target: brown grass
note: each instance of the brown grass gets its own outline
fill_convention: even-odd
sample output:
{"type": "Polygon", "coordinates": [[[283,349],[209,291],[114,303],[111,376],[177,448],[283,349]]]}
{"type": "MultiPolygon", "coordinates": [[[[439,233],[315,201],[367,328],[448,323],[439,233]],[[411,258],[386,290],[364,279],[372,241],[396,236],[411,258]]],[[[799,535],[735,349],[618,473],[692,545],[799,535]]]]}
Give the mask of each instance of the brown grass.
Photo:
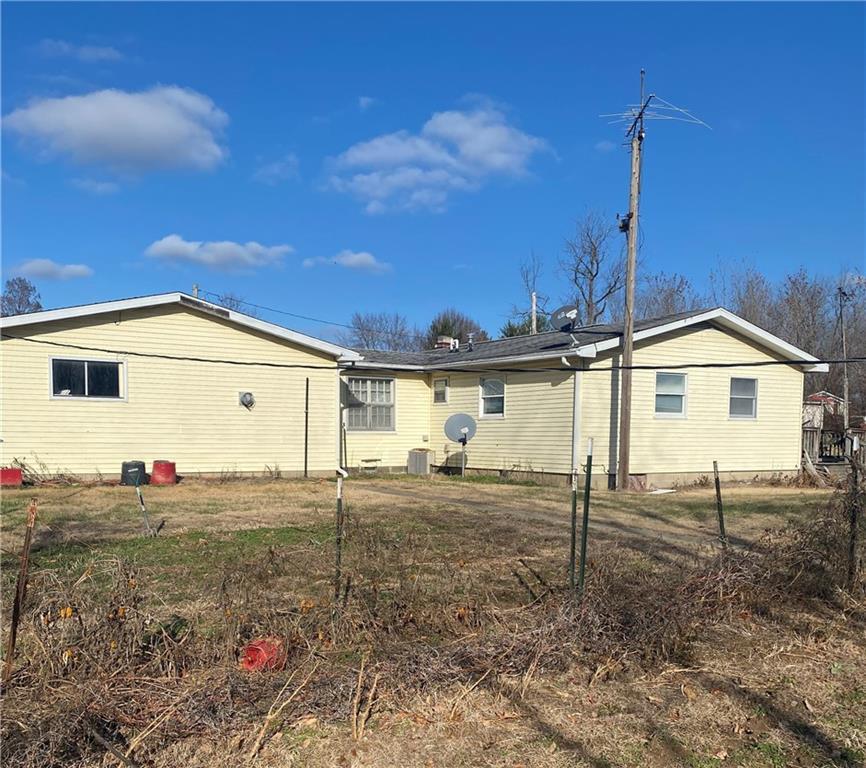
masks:
{"type": "MultiPolygon", "coordinates": [[[[277,536],[261,530],[214,530],[203,545],[196,532],[158,541],[99,537],[82,550],[48,543],[37,552],[15,680],[4,701],[3,736],[7,765],[91,765],[108,759],[94,732],[143,765],[241,765],[269,716],[289,694],[287,678],[310,679],[269,725],[255,760],[262,765],[711,765],[860,764],[866,716],[866,650],[863,599],[840,591],[834,556],[844,529],[838,506],[818,505],[808,522],[760,539],[759,545],[723,556],[699,543],[690,553],[659,559],[660,544],[641,548],[638,534],[621,525],[619,542],[600,534],[593,542],[585,599],[578,608],[565,588],[562,530],[525,530],[522,517],[507,510],[536,502],[531,488],[445,486],[385,483],[361,500],[362,484],[348,486],[350,519],[344,561],[347,578],[335,603],[331,578],[333,544],[320,512],[301,504],[317,497],[317,485],[267,483],[262,487],[290,489],[296,505],[282,510],[283,521],[298,526],[277,536]],[[236,670],[237,653],[248,639],[266,635],[285,637],[291,650],[286,671],[250,675],[236,670]],[[408,501],[381,508],[383,494],[406,488],[421,496],[432,488],[445,498],[433,508],[408,501]],[[350,723],[360,715],[368,723],[363,738],[354,741],[350,723]]],[[[231,484],[190,487],[185,504],[214,502],[231,484]]],[[[236,507],[263,503],[257,485],[238,483],[236,507]]],[[[668,518],[673,530],[695,511],[685,506],[668,518]]],[[[663,523],[650,516],[647,538],[663,523]]],[[[554,499],[539,492],[538,507],[554,499]]],[[[677,539],[684,548],[693,533],[677,539]]]]}

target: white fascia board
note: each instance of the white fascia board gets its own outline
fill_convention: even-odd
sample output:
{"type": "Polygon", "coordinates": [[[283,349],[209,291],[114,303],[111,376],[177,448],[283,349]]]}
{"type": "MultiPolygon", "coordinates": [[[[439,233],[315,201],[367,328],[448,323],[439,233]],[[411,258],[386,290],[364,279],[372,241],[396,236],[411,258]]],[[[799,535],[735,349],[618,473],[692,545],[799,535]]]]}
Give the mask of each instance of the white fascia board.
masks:
{"type": "Polygon", "coordinates": [[[178,304],[187,308],[213,314],[236,324],[303,346],[323,352],[340,360],[358,360],[361,356],[352,350],[253,317],[179,292],[168,293],[135,298],[97,303],[31,313],[0,318],[0,328],[11,328],[97,315],[147,308],[170,304],[178,304]]]}
{"type": "Polygon", "coordinates": [[[431,370],[429,366],[402,364],[391,364],[365,361],[361,355],[357,357],[340,361],[350,363],[343,369],[346,371],[358,370],[359,371],[370,369],[424,372],[431,370]]]}
{"type": "Polygon", "coordinates": [[[9,316],[0,318],[0,327],[7,328],[44,323],[94,315],[149,307],[181,302],[182,293],[177,292],[135,298],[103,302],[9,316]]]}
{"type": "MultiPolygon", "coordinates": [[[[359,369],[370,369],[401,370],[423,372],[446,371],[454,369],[471,368],[482,369],[524,362],[534,362],[548,360],[558,360],[563,357],[574,357],[583,358],[596,356],[591,350],[579,350],[575,347],[566,350],[554,353],[547,352],[528,355],[504,357],[467,361],[456,361],[444,363],[420,365],[379,363],[361,360],[351,367],[359,369]]],[[[459,356],[459,351],[454,354],[459,356]]]]}
{"type": "Polygon", "coordinates": [[[576,357],[580,358],[595,357],[595,353],[590,349],[573,347],[565,350],[516,356],[507,356],[480,360],[447,362],[443,364],[426,366],[427,370],[439,370],[446,371],[453,368],[486,368],[515,363],[544,361],[545,360],[558,360],[563,357],[576,357]]]}
{"type": "MultiPolygon", "coordinates": [[[[635,332],[633,341],[637,342],[705,322],[714,322],[721,326],[737,332],[762,346],[771,350],[795,364],[802,364],[805,371],[816,372],[826,372],[829,367],[827,363],[821,363],[813,356],[723,308],[716,308],[702,313],[661,325],[635,332]]],[[[579,349],[583,351],[595,350],[596,353],[617,348],[621,345],[621,336],[584,346],[579,349]]]]}

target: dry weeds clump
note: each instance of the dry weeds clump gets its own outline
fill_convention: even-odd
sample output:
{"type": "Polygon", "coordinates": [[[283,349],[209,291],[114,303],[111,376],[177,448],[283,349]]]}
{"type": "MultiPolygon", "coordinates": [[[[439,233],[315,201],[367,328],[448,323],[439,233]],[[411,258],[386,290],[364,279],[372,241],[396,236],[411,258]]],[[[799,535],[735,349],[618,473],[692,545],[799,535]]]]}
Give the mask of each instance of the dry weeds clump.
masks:
{"type": "Polygon", "coordinates": [[[505,571],[495,590],[491,573],[458,566],[433,550],[429,540],[354,521],[348,531],[343,580],[336,600],[331,582],[311,579],[297,590],[298,564],[324,555],[318,546],[304,552],[271,547],[259,561],[216,575],[197,601],[179,608],[171,603],[159,574],[140,572],[116,557],[74,564],[63,571],[36,570],[19,638],[18,671],[4,699],[2,730],[5,764],[29,768],[68,765],[102,755],[110,747],[139,760],[185,737],[206,734],[260,734],[256,750],[271,730],[290,717],[315,716],[321,721],[364,723],[371,713],[396,706],[411,696],[464,684],[464,691],[517,679],[525,686],[533,675],[578,664],[587,668],[589,683],[653,667],[665,661],[688,662],[693,643],[711,625],[752,610],[763,614],[795,601],[836,600],[845,579],[846,505],[841,493],[819,518],[766,537],[755,550],[720,554],[716,559],[661,567],[646,557],[613,547],[598,550],[588,565],[587,591],[581,603],[551,578],[534,598],[505,571]],[[252,674],[238,671],[238,652],[248,640],[264,635],[285,638],[290,651],[286,671],[252,674]],[[291,674],[304,681],[302,689],[287,690],[291,674]]]}

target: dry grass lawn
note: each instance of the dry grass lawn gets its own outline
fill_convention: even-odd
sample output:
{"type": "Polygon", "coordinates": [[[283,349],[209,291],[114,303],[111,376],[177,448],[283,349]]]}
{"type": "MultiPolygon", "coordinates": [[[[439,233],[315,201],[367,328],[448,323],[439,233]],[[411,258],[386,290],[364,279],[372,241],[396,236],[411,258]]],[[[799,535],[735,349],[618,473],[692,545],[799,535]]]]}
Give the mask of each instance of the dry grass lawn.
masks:
{"type": "MultiPolygon", "coordinates": [[[[646,662],[638,651],[619,653],[592,647],[588,637],[560,637],[543,640],[558,647],[548,656],[534,650],[525,660],[437,677],[432,670],[444,658],[493,642],[537,637],[558,601],[566,603],[570,504],[568,489],[456,479],[352,478],[344,486],[348,516],[343,574],[351,578],[344,617],[333,603],[335,483],[331,481],[186,481],[175,487],[143,489],[152,521],[166,520],[158,539],[145,539],[133,488],[43,487],[2,493],[2,587],[5,606],[14,588],[14,572],[28,498],[39,499],[32,588],[22,629],[17,684],[5,695],[13,713],[51,705],[44,690],[96,689],[96,674],[84,672],[84,641],[69,652],[71,661],[51,658],[50,632],[38,623],[76,589],[90,589],[121,559],[148,593],[136,610],[150,622],[178,616],[195,628],[196,649],[206,648],[210,631],[222,644],[207,664],[199,657],[182,673],[173,667],[159,685],[189,685],[208,674],[235,675],[231,715],[174,737],[163,729],[180,711],[157,707],[142,722],[157,723],[149,732],[136,719],[103,731],[142,767],[244,765],[269,707],[294,668],[290,692],[318,660],[317,678],[273,721],[252,764],[263,766],[862,766],[866,760],[866,623],[863,603],[794,598],[726,608],[725,619],[703,623],[678,651],[646,662]],[[221,622],[230,604],[265,617],[239,627],[298,626],[287,671],[247,675],[235,667],[221,622]],[[352,738],[350,711],[361,658],[367,657],[365,692],[377,670],[382,676],[363,738],[352,738]]],[[[680,489],[676,494],[594,494],[590,527],[587,598],[612,574],[628,574],[622,588],[671,581],[717,560],[719,550],[712,488],[680,489]]],[[[822,515],[829,492],[785,487],[724,487],[727,527],[734,549],[745,552],[762,540],[764,533],[822,515]]],[[[92,742],[67,745],[64,756],[44,765],[120,765],[92,742]]],[[[509,659],[521,659],[520,649],[509,646],[509,659]]]]}

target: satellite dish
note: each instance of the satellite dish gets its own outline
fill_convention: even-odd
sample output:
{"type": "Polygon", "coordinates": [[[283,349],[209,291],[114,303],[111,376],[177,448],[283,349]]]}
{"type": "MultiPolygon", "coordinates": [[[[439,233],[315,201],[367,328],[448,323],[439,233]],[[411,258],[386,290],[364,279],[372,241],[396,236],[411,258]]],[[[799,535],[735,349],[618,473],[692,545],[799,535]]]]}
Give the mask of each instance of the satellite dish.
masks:
{"type": "Polygon", "coordinates": [[[446,421],[444,427],[445,434],[451,441],[464,443],[473,438],[476,433],[476,423],[474,418],[467,414],[462,413],[458,413],[450,416],[446,421]]]}
{"type": "Polygon", "coordinates": [[[553,325],[561,331],[568,332],[572,330],[578,315],[577,307],[573,305],[564,305],[550,314],[553,325]]]}
{"type": "Polygon", "coordinates": [[[458,413],[450,416],[446,421],[444,427],[444,431],[449,440],[454,442],[458,442],[462,445],[461,468],[461,476],[465,476],[466,456],[466,443],[475,436],[477,427],[476,423],[474,418],[467,414],[462,413],[458,413]]]}

